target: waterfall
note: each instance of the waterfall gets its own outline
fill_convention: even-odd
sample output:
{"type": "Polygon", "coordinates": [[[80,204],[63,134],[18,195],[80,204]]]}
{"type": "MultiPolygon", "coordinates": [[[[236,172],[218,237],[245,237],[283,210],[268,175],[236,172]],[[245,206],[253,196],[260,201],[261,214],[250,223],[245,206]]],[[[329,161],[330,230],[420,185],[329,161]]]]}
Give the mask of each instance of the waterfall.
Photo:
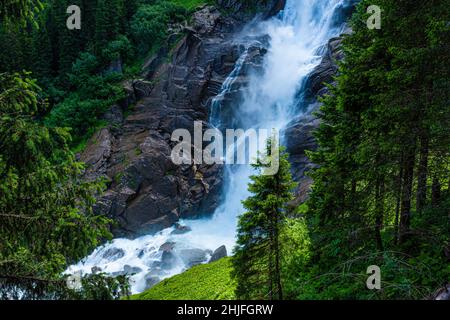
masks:
{"type": "MultiPolygon", "coordinates": [[[[270,40],[268,50],[264,58],[263,73],[250,75],[248,85],[244,88],[242,101],[233,106],[233,125],[245,130],[251,128],[277,129],[281,131],[294,117],[298,117],[301,112],[298,108],[298,97],[301,96],[302,85],[309,74],[320,63],[324,45],[331,38],[339,35],[343,29],[342,12],[350,0],[288,0],[284,10],[276,17],[259,23],[256,36],[268,35],[270,40]]],[[[173,234],[174,228],[169,228],[155,235],[145,236],[134,240],[118,239],[97,249],[89,256],[67,270],[68,274],[78,271],[90,273],[93,267],[114,275],[123,272],[136,273],[131,277],[133,293],[140,292],[150,285],[155,278],[160,280],[181,272],[187,267],[182,253],[193,249],[205,252],[204,262],[208,261],[211,251],[224,244],[230,254],[235,242],[235,235],[238,215],[244,213],[241,203],[248,195],[247,186],[252,170],[249,165],[240,166],[225,166],[225,196],[224,201],[209,219],[187,220],[180,223],[191,228],[191,232],[183,234],[173,234]],[[164,253],[159,248],[165,244],[173,247],[174,260],[168,269],[160,270],[164,253]]],[[[248,45],[245,48],[233,71],[225,81],[218,96],[211,101],[211,123],[217,127],[231,124],[222,120],[220,110],[223,99],[233,88],[234,79],[239,76],[248,56],[248,45]]]]}
{"type": "Polygon", "coordinates": [[[237,61],[234,68],[230,74],[225,80],[222,85],[220,91],[218,95],[212,99],[211,106],[211,110],[210,123],[213,127],[217,128],[221,127],[222,120],[220,116],[220,111],[223,100],[227,94],[231,92],[234,83],[236,79],[240,74],[246,60],[248,53],[249,47],[247,46],[237,61]]]}

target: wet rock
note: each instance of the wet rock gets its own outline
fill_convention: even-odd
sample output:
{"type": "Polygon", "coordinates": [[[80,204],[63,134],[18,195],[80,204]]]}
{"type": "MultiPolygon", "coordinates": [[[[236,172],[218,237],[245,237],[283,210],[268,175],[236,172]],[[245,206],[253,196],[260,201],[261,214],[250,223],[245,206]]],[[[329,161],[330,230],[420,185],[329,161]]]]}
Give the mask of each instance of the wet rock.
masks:
{"type": "Polygon", "coordinates": [[[307,151],[315,151],[317,148],[317,143],[313,134],[313,132],[320,126],[320,121],[312,115],[305,116],[301,119],[293,121],[288,127],[285,132],[287,149],[289,150],[292,173],[295,180],[298,181],[298,186],[295,192],[296,198],[291,204],[291,206],[297,206],[302,203],[308,198],[311,186],[313,181],[308,175],[309,171],[316,167],[310,160],[306,154],[307,151]]]}
{"type": "Polygon", "coordinates": [[[181,225],[177,223],[175,225],[175,230],[174,230],[170,233],[174,235],[179,235],[187,233],[191,231],[191,227],[181,225]]]}
{"type": "Polygon", "coordinates": [[[125,256],[125,251],[119,248],[110,248],[103,253],[102,258],[105,259],[112,261],[117,260],[125,256]]]}
{"type": "MultiPolygon", "coordinates": [[[[317,101],[317,98],[328,93],[327,84],[333,84],[333,78],[338,71],[337,62],[343,58],[343,52],[341,49],[342,37],[330,39],[324,50],[324,55],[320,64],[312,71],[307,80],[305,86],[306,93],[301,103],[300,108],[304,111],[301,116],[292,120],[285,130],[286,146],[289,153],[293,176],[294,180],[298,182],[298,186],[295,192],[295,198],[290,204],[291,207],[296,207],[308,199],[313,181],[308,175],[308,172],[316,167],[306,155],[307,151],[315,151],[317,148],[317,143],[314,136],[314,132],[320,125],[320,120],[312,114],[319,109],[320,105],[317,101]]],[[[352,32],[348,28],[346,32],[352,32]]]]}
{"type": "Polygon", "coordinates": [[[106,176],[108,167],[108,160],[110,159],[112,152],[112,147],[114,143],[114,138],[109,129],[105,128],[95,134],[90,140],[86,148],[79,159],[87,164],[88,169],[85,175],[88,180],[92,180],[102,176],[106,176]]]}
{"type": "Polygon", "coordinates": [[[91,268],[91,273],[93,274],[97,274],[102,272],[102,269],[99,267],[95,266],[91,268]]]}
{"type": "Polygon", "coordinates": [[[174,247],[175,247],[175,243],[173,242],[168,242],[164,243],[164,244],[160,246],[159,251],[165,252],[169,252],[173,251],[174,247]]]}
{"type": "Polygon", "coordinates": [[[129,265],[125,265],[123,269],[123,270],[111,273],[113,277],[122,276],[131,276],[139,273],[143,271],[141,268],[137,267],[133,267],[129,265]]]}
{"type": "Polygon", "coordinates": [[[138,267],[133,267],[129,265],[125,265],[123,270],[126,275],[132,275],[142,272],[142,269],[138,267]]]}
{"type": "Polygon", "coordinates": [[[140,249],[137,255],[138,258],[141,259],[148,253],[153,251],[157,248],[150,246],[143,249],[140,249]]]}
{"type": "Polygon", "coordinates": [[[325,49],[325,53],[323,58],[321,62],[313,71],[309,76],[307,82],[306,86],[307,90],[307,95],[309,99],[315,99],[319,96],[322,96],[329,92],[327,88],[326,89],[326,84],[330,84],[334,82],[333,78],[337,73],[338,67],[336,62],[343,58],[343,52],[341,49],[342,37],[338,37],[329,40],[328,44],[325,49]]]}
{"type": "Polygon", "coordinates": [[[197,33],[202,34],[209,34],[215,31],[215,28],[218,23],[218,21],[221,17],[220,11],[213,6],[208,6],[198,11],[193,14],[193,28],[197,33]]]}
{"type": "Polygon", "coordinates": [[[151,288],[160,282],[161,282],[161,279],[158,277],[150,273],[144,277],[145,284],[145,288],[144,291],[149,289],[151,288]]]}
{"type": "Polygon", "coordinates": [[[222,246],[216,249],[213,253],[209,261],[209,263],[219,260],[227,256],[228,255],[227,250],[225,245],[222,245],[222,246]]]}
{"type": "Polygon", "coordinates": [[[179,255],[181,259],[188,268],[189,268],[196,265],[201,264],[206,261],[207,257],[207,253],[203,250],[199,249],[184,249],[179,252],[179,255]]]}
{"type": "Polygon", "coordinates": [[[109,123],[113,126],[117,126],[122,124],[123,120],[123,112],[122,108],[118,105],[112,105],[114,106],[110,107],[108,111],[103,114],[102,119],[103,120],[109,123]]]}
{"type": "Polygon", "coordinates": [[[154,86],[151,82],[144,80],[134,80],[132,84],[134,91],[135,95],[138,100],[150,96],[154,86]]]}
{"type": "Polygon", "coordinates": [[[121,83],[126,95],[125,98],[120,101],[119,100],[119,105],[125,110],[129,108],[132,105],[136,103],[136,98],[135,91],[133,87],[133,80],[127,80],[121,83]]]}
{"type": "Polygon", "coordinates": [[[175,267],[175,266],[177,262],[176,256],[172,253],[174,252],[167,251],[164,251],[162,255],[161,262],[161,269],[165,270],[169,270],[175,267]]]}

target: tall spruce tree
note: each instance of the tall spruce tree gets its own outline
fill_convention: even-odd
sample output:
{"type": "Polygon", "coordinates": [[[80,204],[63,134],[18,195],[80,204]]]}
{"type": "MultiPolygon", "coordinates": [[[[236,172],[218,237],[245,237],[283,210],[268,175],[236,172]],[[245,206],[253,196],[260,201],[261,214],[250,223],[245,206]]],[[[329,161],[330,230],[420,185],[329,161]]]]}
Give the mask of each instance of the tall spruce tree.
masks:
{"type": "Polygon", "coordinates": [[[96,13],[95,40],[95,50],[97,54],[100,54],[102,49],[106,46],[108,42],[115,39],[119,34],[123,33],[124,29],[124,24],[125,8],[123,0],[99,0],[97,3],[96,13]]]}
{"type": "Polygon", "coordinates": [[[253,166],[261,174],[250,177],[252,181],[249,185],[249,191],[253,194],[242,203],[247,211],[239,218],[237,237],[237,244],[234,250],[233,264],[234,270],[233,275],[237,282],[236,295],[238,299],[283,299],[283,289],[281,275],[281,257],[280,234],[287,213],[287,204],[293,197],[293,191],[295,184],[292,179],[287,153],[277,147],[274,154],[270,154],[271,147],[273,142],[269,141],[267,148],[270,161],[279,161],[279,171],[273,175],[265,175],[266,165],[259,163],[253,166]]]}
{"type": "Polygon", "coordinates": [[[97,183],[88,183],[81,179],[82,164],[75,161],[73,154],[68,149],[69,134],[65,130],[58,128],[47,129],[35,118],[44,105],[38,94],[39,90],[34,81],[20,74],[0,74],[0,158],[0,297],[44,298],[49,288],[62,279],[61,272],[70,264],[85,256],[103,240],[111,236],[108,229],[109,219],[94,215],[92,209],[95,194],[101,191],[101,185],[97,183]]]}
{"type": "Polygon", "coordinates": [[[43,12],[40,19],[39,28],[33,29],[32,34],[32,48],[31,53],[33,62],[32,67],[35,77],[41,80],[50,80],[53,74],[53,53],[51,39],[47,24],[48,20],[48,10],[43,12]]]}
{"type": "Polygon", "coordinates": [[[82,0],[55,0],[52,5],[52,13],[54,17],[54,23],[58,30],[56,47],[58,51],[58,66],[59,74],[64,81],[67,73],[72,69],[72,65],[84,49],[86,45],[83,33],[88,26],[83,25],[83,15],[84,9],[82,0]],[[82,21],[81,30],[69,30],[66,26],[66,21],[69,16],[66,11],[69,5],[78,5],[81,9],[82,17],[81,15],[82,21]]]}

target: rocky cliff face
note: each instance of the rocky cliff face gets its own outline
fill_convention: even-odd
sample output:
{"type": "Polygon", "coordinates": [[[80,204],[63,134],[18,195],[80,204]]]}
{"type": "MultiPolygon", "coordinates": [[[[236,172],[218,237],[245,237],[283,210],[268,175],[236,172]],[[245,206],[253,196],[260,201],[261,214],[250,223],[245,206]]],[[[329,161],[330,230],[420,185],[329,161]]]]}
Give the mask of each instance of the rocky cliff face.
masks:
{"type": "MultiPolygon", "coordinates": [[[[174,144],[171,140],[171,133],[177,129],[186,129],[192,132],[194,121],[203,121],[205,131],[208,127],[209,107],[212,98],[218,94],[223,82],[233,69],[242,48],[232,40],[234,36],[252,15],[246,14],[222,14],[216,7],[206,6],[194,14],[190,25],[171,35],[166,46],[144,65],[142,78],[124,83],[129,97],[119,105],[112,106],[105,116],[110,125],[96,133],[91,139],[86,149],[80,157],[87,165],[86,177],[91,180],[102,176],[109,182],[107,192],[100,198],[96,207],[97,212],[111,217],[119,223],[113,230],[116,236],[134,237],[155,232],[171,226],[181,218],[191,218],[213,213],[221,199],[223,169],[218,165],[189,165],[177,166],[172,163],[171,151],[174,144]]],[[[264,1],[260,12],[266,17],[280,9],[283,1],[264,1]]],[[[225,9],[242,13],[240,1],[218,1],[225,9]]]]}
{"type": "MultiPolygon", "coordinates": [[[[330,39],[325,49],[324,57],[321,62],[313,71],[310,75],[305,86],[307,89],[307,94],[303,102],[308,109],[298,118],[293,120],[289,125],[285,132],[286,146],[290,156],[290,161],[292,165],[293,175],[294,179],[299,183],[296,193],[296,198],[292,205],[299,205],[307,199],[313,180],[306,174],[315,167],[306,154],[307,151],[315,151],[318,146],[312,132],[320,126],[320,120],[313,114],[319,109],[320,105],[318,98],[328,93],[327,84],[333,84],[333,78],[336,74],[338,69],[337,62],[343,59],[343,53],[340,47],[342,41],[342,37],[330,39]]],[[[347,29],[344,33],[350,33],[351,29],[347,29]]]]}

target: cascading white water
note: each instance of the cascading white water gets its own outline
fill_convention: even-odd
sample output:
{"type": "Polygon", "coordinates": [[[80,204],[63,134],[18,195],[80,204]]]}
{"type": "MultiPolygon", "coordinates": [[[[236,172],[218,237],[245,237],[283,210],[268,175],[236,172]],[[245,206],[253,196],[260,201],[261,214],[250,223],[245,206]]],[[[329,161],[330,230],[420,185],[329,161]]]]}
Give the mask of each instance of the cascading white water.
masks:
{"type": "Polygon", "coordinates": [[[237,61],[233,70],[230,74],[225,80],[221,87],[220,91],[218,95],[212,99],[211,106],[211,112],[210,121],[211,125],[217,128],[221,127],[222,120],[219,111],[220,111],[222,102],[226,95],[232,91],[232,86],[235,80],[240,74],[240,73],[248,55],[249,48],[247,47],[244,52],[237,61]]]}
{"type": "MultiPolygon", "coordinates": [[[[250,75],[249,85],[244,89],[244,98],[242,102],[234,106],[233,114],[239,121],[232,123],[239,123],[241,129],[276,129],[281,131],[299,112],[297,108],[299,92],[305,79],[321,60],[321,47],[331,38],[340,34],[344,24],[339,17],[348,0],[288,0],[285,9],[276,17],[258,24],[258,34],[253,36],[269,35],[269,45],[263,66],[264,70],[262,75],[250,75]]],[[[140,292],[150,285],[155,277],[162,279],[181,272],[186,268],[186,260],[183,261],[182,251],[188,249],[213,250],[222,245],[226,246],[229,254],[234,246],[237,218],[244,211],[241,203],[248,195],[247,186],[252,170],[249,165],[234,167],[226,166],[225,178],[226,182],[225,200],[210,219],[188,220],[179,222],[191,228],[191,232],[179,235],[171,233],[175,228],[169,228],[155,235],[145,236],[134,240],[118,239],[97,249],[89,256],[67,270],[68,274],[78,271],[89,274],[94,267],[112,275],[125,271],[136,274],[131,277],[133,293],[140,292]],[[166,243],[174,243],[173,253],[176,259],[169,268],[160,269],[163,252],[159,248],[166,243]]],[[[240,75],[242,66],[245,62],[248,52],[247,46],[234,69],[222,87],[222,92],[212,101],[212,117],[211,121],[214,125],[225,124],[215,108],[220,108],[223,97],[232,90],[234,79],[240,75]]],[[[203,260],[207,261],[208,255],[203,260]]]]}

